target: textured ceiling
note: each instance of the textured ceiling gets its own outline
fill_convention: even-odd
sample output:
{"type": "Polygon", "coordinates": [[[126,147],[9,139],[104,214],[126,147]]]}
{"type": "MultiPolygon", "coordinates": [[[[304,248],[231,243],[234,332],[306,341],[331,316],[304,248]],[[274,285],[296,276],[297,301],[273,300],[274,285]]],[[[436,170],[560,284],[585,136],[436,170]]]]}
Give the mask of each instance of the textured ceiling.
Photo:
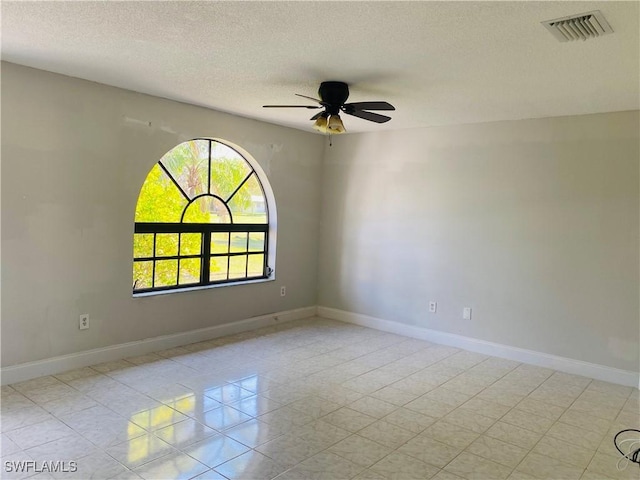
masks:
{"type": "Polygon", "coordinates": [[[310,131],[312,110],[262,109],[263,104],[306,104],[293,93],[315,96],[321,80],[341,80],[350,84],[350,101],[385,100],[397,106],[390,123],[379,125],[345,115],[344,122],[349,132],[368,131],[639,109],[640,2],[226,2],[74,2],[2,2],[2,56],[3,60],[310,131]],[[614,30],[614,34],[583,42],[560,43],[541,25],[540,21],[600,9],[614,30]]]}

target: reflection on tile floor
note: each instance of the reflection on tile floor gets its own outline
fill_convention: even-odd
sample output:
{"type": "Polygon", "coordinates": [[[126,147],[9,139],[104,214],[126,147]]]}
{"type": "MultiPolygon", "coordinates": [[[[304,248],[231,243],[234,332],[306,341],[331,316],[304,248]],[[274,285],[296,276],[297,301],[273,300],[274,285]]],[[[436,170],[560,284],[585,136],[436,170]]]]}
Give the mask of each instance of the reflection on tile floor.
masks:
{"type": "Polygon", "coordinates": [[[640,428],[640,399],[638,390],[325,319],[313,318],[107,363],[2,387],[1,434],[2,478],[61,479],[279,479],[495,479],[640,479],[640,468],[632,464],[621,472],[615,467],[620,457],[611,443],[614,435],[624,428],[640,428]]]}

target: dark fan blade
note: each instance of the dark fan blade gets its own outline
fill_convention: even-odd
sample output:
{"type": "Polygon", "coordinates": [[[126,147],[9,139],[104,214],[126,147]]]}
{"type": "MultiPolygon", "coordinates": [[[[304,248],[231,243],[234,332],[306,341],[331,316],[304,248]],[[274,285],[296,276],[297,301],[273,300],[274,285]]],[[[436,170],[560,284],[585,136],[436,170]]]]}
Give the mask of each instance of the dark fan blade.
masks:
{"type": "Polygon", "coordinates": [[[294,94],[297,96],[311,100],[312,100],[318,103],[322,103],[322,101],[318,99],[309,96],[298,94],[294,94]]]}
{"type": "Polygon", "coordinates": [[[395,110],[395,107],[387,102],[381,101],[372,101],[368,102],[358,102],[346,104],[343,106],[347,108],[353,107],[356,110],[386,110],[390,111],[395,110]]]}
{"type": "Polygon", "coordinates": [[[360,118],[374,122],[379,123],[384,123],[392,119],[390,117],[370,112],[359,110],[350,111],[345,109],[344,112],[347,114],[360,118]]]}
{"type": "Polygon", "coordinates": [[[301,108],[312,109],[316,109],[323,108],[320,106],[315,106],[295,105],[263,105],[263,108],[301,108]]]}
{"type": "Polygon", "coordinates": [[[321,116],[322,116],[324,112],[320,112],[314,115],[314,116],[309,119],[312,120],[312,121],[317,119],[321,116]]]}

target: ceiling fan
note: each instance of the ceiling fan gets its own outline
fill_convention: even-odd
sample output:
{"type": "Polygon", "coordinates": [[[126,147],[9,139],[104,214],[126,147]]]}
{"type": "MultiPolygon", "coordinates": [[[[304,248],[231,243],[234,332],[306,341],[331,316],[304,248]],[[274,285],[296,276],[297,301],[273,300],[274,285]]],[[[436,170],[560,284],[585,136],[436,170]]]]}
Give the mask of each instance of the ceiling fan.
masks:
{"type": "Polygon", "coordinates": [[[384,123],[392,119],[390,117],[369,111],[373,110],[390,111],[395,110],[394,106],[385,101],[377,101],[345,103],[349,95],[348,85],[344,82],[334,81],[321,82],[318,92],[320,99],[298,94],[296,95],[316,102],[320,105],[264,105],[263,108],[291,108],[324,109],[323,111],[316,114],[310,120],[315,121],[313,127],[323,133],[336,134],[345,133],[345,128],[339,115],[340,112],[377,123],[384,123]]]}

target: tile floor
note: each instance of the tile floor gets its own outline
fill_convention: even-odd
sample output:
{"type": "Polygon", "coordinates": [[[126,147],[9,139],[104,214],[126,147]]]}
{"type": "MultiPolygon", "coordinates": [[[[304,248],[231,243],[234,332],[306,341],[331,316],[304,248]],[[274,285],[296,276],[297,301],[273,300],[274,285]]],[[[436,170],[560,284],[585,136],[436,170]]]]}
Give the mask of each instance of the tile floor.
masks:
{"type": "Polygon", "coordinates": [[[595,480],[640,478],[640,468],[633,463],[621,472],[615,467],[619,459],[611,437],[622,428],[640,428],[640,398],[637,390],[326,319],[313,318],[27,381],[2,388],[1,427],[2,478],[145,479],[401,479],[576,479],[595,480]],[[77,471],[36,472],[31,464],[30,472],[16,472],[18,461],[32,461],[38,470],[57,465],[59,470],[73,470],[71,461],[76,462],[77,471]]]}

